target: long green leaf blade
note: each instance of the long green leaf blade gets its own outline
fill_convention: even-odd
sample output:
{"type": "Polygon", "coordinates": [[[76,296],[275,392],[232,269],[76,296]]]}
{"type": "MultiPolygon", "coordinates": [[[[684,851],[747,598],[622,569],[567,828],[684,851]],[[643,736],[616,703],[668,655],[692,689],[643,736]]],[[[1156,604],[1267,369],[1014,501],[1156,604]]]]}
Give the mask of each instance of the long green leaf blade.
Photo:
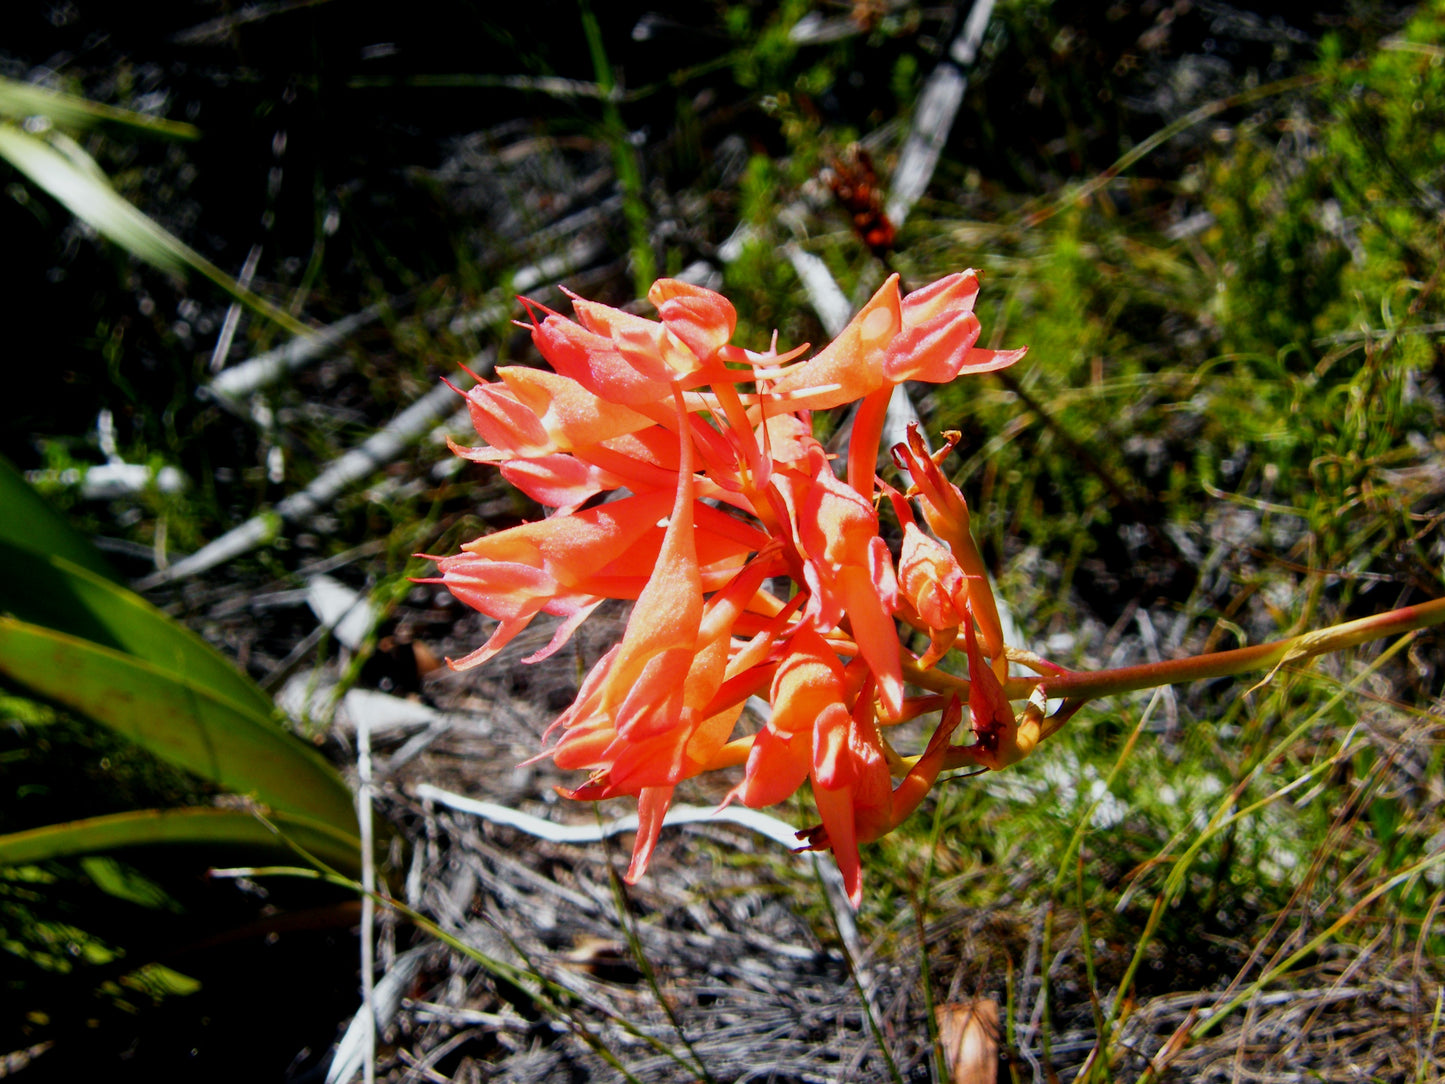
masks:
{"type": "Polygon", "coordinates": [[[0,611],[23,621],[65,633],[136,656],[180,679],[201,687],[265,717],[275,710],[269,696],[214,648],[140,596],[62,558],[37,555],[0,541],[0,607],[0,611]]]}
{"type": "Polygon", "coordinates": [[[296,335],[311,335],[311,330],[295,318],[244,287],[125,200],[111,187],[97,165],[77,146],[72,145],[62,155],[51,142],[28,133],[10,123],[0,122],[0,156],[101,234],[144,261],[181,276],[188,270],[196,271],[232,295],[235,299],[296,335]]]}
{"type": "Polygon", "coordinates": [[[262,714],[128,654],[9,617],[0,617],[0,675],[33,693],[109,727],[167,761],[192,772],[226,790],[251,795],[271,809],[310,816],[344,833],[356,833],[356,819],[349,790],[331,766],[315,751],[262,714]]]}
{"type": "Polygon", "coordinates": [[[93,102],[83,98],[0,77],[0,116],[19,121],[34,116],[45,116],[58,125],[78,129],[87,129],[101,123],[119,124],[145,134],[177,139],[194,140],[199,138],[201,132],[191,124],[163,119],[132,111],[93,102]]]}
{"type": "Polygon", "coordinates": [[[164,845],[230,846],[269,850],[295,857],[287,841],[351,876],[359,871],[360,843],[356,836],[303,816],[274,813],[268,817],[276,831],[249,811],[206,807],[163,810],[147,809],[83,819],[0,836],[0,866],[11,866],[141,846],[164,845]]]}

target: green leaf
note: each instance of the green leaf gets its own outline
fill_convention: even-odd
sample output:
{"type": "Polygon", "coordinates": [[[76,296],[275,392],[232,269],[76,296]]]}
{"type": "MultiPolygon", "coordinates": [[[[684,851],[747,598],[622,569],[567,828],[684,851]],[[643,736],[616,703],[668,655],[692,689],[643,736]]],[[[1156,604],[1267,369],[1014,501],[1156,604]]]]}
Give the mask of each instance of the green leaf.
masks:
{"type": "Polygon", "coordinates": [[[39,138],[7,122],[0,122],[0,156],[101,234],[144,261],[180,276],[192,269],[222,288],[238,301],[298,336],[308,336],[312,333],[304,324],[243,286],[163,228],[114,191],[95,161],[79,146],[59,133],[51,133],[48,139],[39,138]]]}
{"type": "Polygon", "coordinates": [[[108,855],[93,854],[82,857],[80,867],[96,887],[109,896],[149,909],[161,909],[179,913],[183,909],[163,888],[136,870],[124,865],[108,855]]]}
{"type": "Polygon", "coordinates": [[[201,132],[189,123],[172,121],[93,102],[83,98],[50,90],[31,84],[0,78],[0,117],[21,120],[34,116],[45,116],[55,124],[72,128],[86,129],[101,123],[119,124],[145,134],[179,139],[192,140],[199,138],[201,132]]]}
{"type": "Polygon", "coordinates": [[[120,979],[121,984],[146,994],[155,1000],[170,996],[190,996],[203,989],[200,981],[160,964],[153,963],[145,965],[120,979]]]}
{"type": "Polygon", "coordinates": [[[33,553],[57,555],[101,577],[117,582],[121,580],[105,559],[86,538],[79,533],[36,492],[8,460],[0,456],[0,508],[4,508],[4,515],[0,515],[0,540],[33,553]]]}
{"type": "Polygon", "coordinates": [[[105,725],[172,764],[192,772],[226,790],[253,797],[273,810],[306,815],[342,832],[354,835],[357,826],[350,791],[332,767],[314,750],[276,724],[268,715],[138,658],[107,647],[9,617],[0,617],[0,674],[25,689],[105,725]]]}
{"type": "Polygon", "coordinates": [[[209,644],[136,594],[58,556],[45,556],[0,542],[0,609],[22,621],[52,629],[142,658],[180,680],[185,680],[266,717],[274,711],[270,697],[209,644]]]}
{"type": "Polygon", "coordinates": [[[355,835],[303,816],[272,812],[265,822],[250,811],[204,807],[167,810],[146,809],[96,817],[0,836],[0,866],[16,866],[74,856],[156,845],[232,846],[249,850],[271,850],[293,857],[294,853],[288,842],[351,877],[359,872],[360,843],[355,835]]]}

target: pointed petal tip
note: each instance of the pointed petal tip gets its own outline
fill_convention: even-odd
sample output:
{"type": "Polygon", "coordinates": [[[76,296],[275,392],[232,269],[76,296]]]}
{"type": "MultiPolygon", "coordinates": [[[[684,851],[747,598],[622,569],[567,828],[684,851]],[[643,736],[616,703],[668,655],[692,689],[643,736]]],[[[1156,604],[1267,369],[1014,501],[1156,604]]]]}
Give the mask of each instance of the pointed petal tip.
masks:
{"type": "Polygon", "coordinates": [[[970,349],[959,371],[959,375],[976,374],[998,371],[1010,367],[1025,356],[1029,348],[1025,346],[1016,349],[995,351],[978,348],[970,349]]]}
{"type": "Polygon", "coordinates": [[[639,826],[629,867],[623,879],[627,884],[634,884],[645,874],[659,837],[672,796],[674,787],[670,785],[643,787],[638,796],[638,810],[639,826]]]}
{"type": "Polygon", "coordinates": [[[530,298],[518,294],[515,299],[527,312],[534,326],[539,322],[537,315],[538,310],[547,315],[556,315],[556,313],[548,307],[530,298]]]}

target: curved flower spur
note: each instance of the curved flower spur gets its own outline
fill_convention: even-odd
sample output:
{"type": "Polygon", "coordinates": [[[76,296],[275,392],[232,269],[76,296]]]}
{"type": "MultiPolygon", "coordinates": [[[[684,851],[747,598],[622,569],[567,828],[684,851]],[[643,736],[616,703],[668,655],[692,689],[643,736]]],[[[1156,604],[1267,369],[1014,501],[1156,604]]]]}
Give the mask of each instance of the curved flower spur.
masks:
{"type": "Polygon", "coordinates": [[[782,801],[810,780],[822,824],[799,834],[810,849],[832,848],[855,907],[862,899],[859,846],[890,831],[915,809],[947,762],[1000,767],[1026,750],[1003,687],[1007,665],[996,611],[961,493],[944,476],[915,427],[892,457],[913,482],[906,494],[885,486],[875,475],[886,407],[894,386],[908,380],[939,383],[1012,365],[1025,352],[978,349],[977,276],[970,270],[901,296],[896,275],[887,281],[833,343],[811,358],[732,346],[736,310],[715,291],[662,279],[648,291],[658,322],[574,297],[575,321],[525,299],[534,343],[552,370],[505,366],[466,394],[483,448],[453,448],[468,459],[497,464],[510,483],[552,511],[547,518],[479,538],[438,562],[440,584],[499,624],[485,645],[451,665],[460,670],[488,661],[542,612],[562,618],[550,643],[523,662],[544,660],[607,598],[635,601],[621,641],[591,667],[573,704],[549,727],[547,758],[590,774],[569,798],[637,797],[640,825],[627,879],[643,875],[676,784],[703,771],[745,765],[728,798],[756,808],[782,801]],[[960,645],[969,663],[970,745],[952,745],[964,708],[956,696],[905,694],[904,673],[919,675],[960,645]],[[811,429],[810,410],[859,405],[842,481],[811,429]],[[940,720],[922,755],[904,759],[891,748],[880,728],[941,710],[940,720]],[[769,699],[772,717],[758,734],[735,735],[745,701],[755,694],[769,699]],[[878,506],[885,495],[905,532],[897,557],[880,537],[878,506]],[[926,653],[914,657],[899,636],[899,622],[928,636],[926,653]],[[783,596],[768,589],[781,578],[790,584],[783,596]]]}

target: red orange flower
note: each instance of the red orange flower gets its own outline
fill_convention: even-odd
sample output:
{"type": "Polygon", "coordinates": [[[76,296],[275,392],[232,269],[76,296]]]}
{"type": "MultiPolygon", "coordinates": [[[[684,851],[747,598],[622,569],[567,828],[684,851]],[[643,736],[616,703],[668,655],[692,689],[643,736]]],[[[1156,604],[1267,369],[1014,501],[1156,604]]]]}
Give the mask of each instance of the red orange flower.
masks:
{"type": "Polygon", "coordinates": [[[905,662],[926,671],[963,640],[974,681],[968,703],[976,760],[993,767],[1022,748],[999,677],[1007,672],[998,620],[960,492],[943,476],[916,429],[892,454],[913,484],[905,496],[874,477],[885,409],[894,387],[907,380],[941,382],[1010,365],[1024,352],[978,349],[977,275],[966,271],[904,296],[891,277],[833,343],[808,361],[735,347],[736,312],[720,294],[674,280],[660,279],[648,293],[661,318],[655,321],[574,297],[575,322],[528,301],[533,340],[552,371],[508,366],[466,394],[482,447],[457,452],[499,466],[509,480],[553,512],[545,518],[477,539],[438,563],[441,583],[499,624],[485,645],[452,665],[465,668],[492,658],[540,613],[562,618],[550,644],[524,661],[546,658],[607,598],[635,601],[621,641],[594,664],[574,702],[549,729],[555,764],[591,773],[572,798],[637,797],[640,825],[628,878],[642,876],[677,783],[712,768],[746,762],[730,798],[757,808],[783,800],[809,780],[823,823],[799,836],[834,851],[855,906],[861,897],[860,845],[891,830],[918,805],[943,768],[964,711],[955,697],[921,755],[909,762],[892,751],[880,728],[914,715],[919,701],[904,698],[905,662]],[[842,481],[812,431],[809,411],[859,404],[842,481]],[[771,718],[752,736],[736,734],[746,700],[761,693],[771,702],[771,718]],[[905,532],[896,557],[881,534],[877,502],[887,493],[905,532]],[[926,631],[930,647],[915,660],[899,637],[898,621],[926,631]],[[791,585],[783,598],[768,589],[781,576],[791,585]],[[916,501],[931,535],[917,524],[909,501],[916,501]]]}

